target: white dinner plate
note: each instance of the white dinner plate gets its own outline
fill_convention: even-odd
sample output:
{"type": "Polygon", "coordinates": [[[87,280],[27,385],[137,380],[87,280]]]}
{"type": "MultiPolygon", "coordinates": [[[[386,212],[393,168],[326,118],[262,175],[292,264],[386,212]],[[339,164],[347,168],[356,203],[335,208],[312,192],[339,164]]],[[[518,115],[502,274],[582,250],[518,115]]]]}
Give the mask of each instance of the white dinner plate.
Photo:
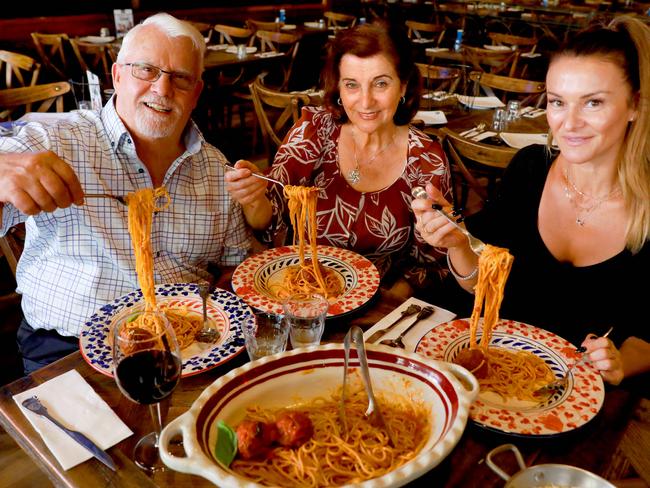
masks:
{"type": "Polygon", "coordinates": [[[548,138],[548,134],[542,133],[537,134],[521,133],[500,132],[500,137],[508,146],[519,149],[530,145],[537,144],[546,145],[548,138]]]}
{"type": "Polygon", "coordinates": [[[476,96],[478,97],[463,95],[457,95],[459,102],[474,109],[489,109],[503,107],[506,105],[496,97],[492,96],[488,97],[482,96],[476,96]]]}
{"type": "Polygon", "coordinates": [[[508,46],[498,45],[487,45],[488,44],[484,45],[485,49],[493,51],[497,51],[501,52],[512,51],[512,48],[508,46]]]}
{"type": "Polygon", "coordinates": [[[414,119],[419,119],[423,121],[425,125],[438,125],[445,124],[448,122],[445,115],[443,111],[419,111],[415,114],[414,119]]]}
{"type": "Polygon", "coordinates": [[[115,36],[109,36],[105,37],[101,36],[86,36],[82,37],[78,37],[80,41],[92,43],[97,44],[104,44],[109,43],[115,40],[115,36]]]}
{"type": "MultiPolygon", "coordinates": [[[[237,54],[237,46],[228,46],[225,51],[232,54],[237,54]]],[[[246,49],[246,53],[249,54],[255,53],[257,51],[257,47],[253,46],[247,46],[246,49]]]]}
{"type": "Polygon", "coordinates": [[[304,23],[305,27],[318,29],[325,28],[325,25],[318,22],[314,22],[312,21],[310,22],[306,22],[304,23]]]}

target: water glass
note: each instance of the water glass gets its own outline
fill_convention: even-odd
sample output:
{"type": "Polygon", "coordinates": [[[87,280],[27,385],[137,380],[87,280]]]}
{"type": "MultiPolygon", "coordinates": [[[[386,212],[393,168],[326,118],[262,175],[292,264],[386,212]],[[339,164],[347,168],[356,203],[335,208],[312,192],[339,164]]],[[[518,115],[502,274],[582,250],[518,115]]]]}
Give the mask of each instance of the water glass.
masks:
{"type": "Polygon", "coordinates": [[[324,296],[317,294],[309,294],[290,297],[283,304],[285,315],[285,319],[289,325],[289,332],[292,348],[305,347],[319,345],[324,329],[325,320],[329,304],[324,296]]]}
{"type": "Polygon", "coordinates": [[[247,56],[246,47],[247,47],[246,44],[238,44],[237,47],[237,57],[241,59],[246,57],[247,56]]]}
{"type": "Polygon", "coordinates": [[[282,315],[278,315],[269,313],[259,313],[254,316],[244,321],[241,325],[249,358],[255,360],[265,356],[279,353],[286,350],[289,331],[289,324],[284,320],[282,315]]]}
{"type": "Polygon", "coordinates": [[[502,108],[496,108],[493,114],[493,119],[492,126],[493,130],[498,131],[496,132],[501,132],[505,130],[507,125],[507,115],[506,111],[502,108]]]}
{"type": "Polygon", "coordinates": [[[508,102],[507,109],[507,120],[510,121],[514,121],[518,119],[519,118],[520,106],[520,102],[516,100],[511,100],[508,102]]]}

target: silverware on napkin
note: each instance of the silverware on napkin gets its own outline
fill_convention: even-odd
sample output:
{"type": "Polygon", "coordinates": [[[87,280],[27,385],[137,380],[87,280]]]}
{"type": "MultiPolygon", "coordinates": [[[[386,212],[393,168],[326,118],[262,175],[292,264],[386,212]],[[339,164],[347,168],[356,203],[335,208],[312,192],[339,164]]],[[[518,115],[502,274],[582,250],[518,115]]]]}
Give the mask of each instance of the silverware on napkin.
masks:
{"type": "Polygon", "coordinates": [[[395,325],[405,318],[420,312],[422,307],[416,304],[410,304],[407,308],[401,311],[399,317],[385,327],[373,333],[365,342],[370,343],[374,343],[395,327],[395,325]]]}
{"type": "Polygon", "coordinates": [[[23,400],[22,405],[29,410],[50,420],[55,425],[62,430],[91,453],[96,458],[112,470],[116,471],[117,469],[111,457],[106,452],[99,448],[96,444],[83,434],[65,427],[48,413],[47,409],[36,396],[34,396],[23,400]]]}

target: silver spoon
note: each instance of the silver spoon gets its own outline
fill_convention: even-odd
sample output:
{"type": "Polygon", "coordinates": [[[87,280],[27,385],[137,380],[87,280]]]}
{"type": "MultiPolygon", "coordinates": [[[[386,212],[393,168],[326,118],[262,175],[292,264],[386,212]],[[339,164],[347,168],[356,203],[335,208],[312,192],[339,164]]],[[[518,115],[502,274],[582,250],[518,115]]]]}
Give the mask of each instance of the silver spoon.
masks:
{"type": "Polygon", "coordinates": [[[207,317],[207,300],[210,290],[209,282],[201,282],[197,284],[199,294],[202,300],[203,322],[203,328],[195,336],[196,342],[209,343],[217,342],[220,338],[220,334],[218,330],[212,327],[207,317]]]}

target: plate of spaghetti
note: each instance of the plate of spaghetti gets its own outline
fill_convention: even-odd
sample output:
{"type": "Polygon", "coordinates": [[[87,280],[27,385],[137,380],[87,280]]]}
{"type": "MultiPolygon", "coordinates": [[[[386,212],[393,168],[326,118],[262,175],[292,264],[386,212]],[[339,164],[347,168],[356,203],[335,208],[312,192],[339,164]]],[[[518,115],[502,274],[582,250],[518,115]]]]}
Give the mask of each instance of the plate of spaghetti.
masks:
{"type": "MultiPolygon", "coordinates": [[[[301,277],[300,254],[296,246],[282,246],[253,255],[242,262],[235,270],[232,277],[232,288],[246,303],[257,309],[272,313],[283,313],[282,303],[285,298],[293,294],[298,294],[310,289],[309,285],[312,279],[308,271],[301,277]]],[[[339,316],[353,311],[366,304],[378,290],[380,281],[378,270],[370,260],[350,250],[328,246],[318,245],[317,252],[319,267],[325,279],[330,304],[327,317],[339,316]]],[[[307,260],[309,267],[313,262],[307,260]]]]}
{"type": "Polygon", "coordinates": [[[358,486],[371,487],[402,486],[421,476],[440,463],[458,442],[465,428],[470,404],[478,392],[478,382],[464,367],[436,361],[412,353],[376,345],[367,345],[367,355],[376,396],[395,442],[392,446],[384,429],[371,426],[365,416],[367,398],[357,383],[359,362],[353,350],[345,406],[346,428],[339,420],[339,399],[342,390],[344,351],[340,343],[283,352],[248,363],[219,378],[202,393],[189,410],[167,425],[161,435],[161,458],[170,469],[200,475],[220,487],[303,486],[358,486]],[[249,457],[241,445],[246,438],[246,424],[254,426],[259,424],[278,429],[282,445],[249,457]],[[222,422],[237,430],[237,457],[227,466],[218,460],[215,447],[222,422]],[[176,457],[166,448],[177,435],[182,435],[186,456],[176,457]],[[302,429],[294,429],[292,424],[299,419],[302,429]]]}
{"type": "MultiPolygon", "coordinates": [[[[220,339],[215,343],[207,344],[194,342],[194,334],[202,328],[202,303],[196,284],[164,284],[155,286],[156,301],[160,309],[165,313],[176,333],[182,356],[182,377],[191,376],[213,368],[228,361],[242,352],[245,346],[243,335],[240,326],[241,321],[253,317],[253,312],[240,298],[228,291],[216,289],[210,295],[207,308],[208,318],[220,333],[220,339]]],[[[98,310],[83,326],[80,336],[80,347],[82,355],[88,364],[101,373],[112,376],[113,364],[112,357],[111,330],[114,323],[123,316],[132,314],[139,309],[143,309],[145,305],[142,290],[136,290],[117,299],[98,310]]]]}
{"type": "MultiPolygon", "coordinates": [[[[551,436],[570,431],[582,426],[591,420],[601,408],[604,400],[604,385],[601,376],[588,364],[579,364],[574,368],[566,389],[556,392],[550,397],[536,399],[532,393],[537,388],[548,379],[547,372],[555,376],[561,376],[580,356],[570,342],[548,331],[520,322],[501,319],[493,329],[489,350],[495,354],[488,359],[497,363],[497,368],[485,378],[478,378],[481,389],[479,396],[470,409],[470,418],[480,426],[497,431],[526,436],[551,436]]],[[[454,362],[468,347],[470,340],[470,319],[457,319],[437,326],[424,336],[416,348],[416,352],[435,359],[454,362]]]]}

